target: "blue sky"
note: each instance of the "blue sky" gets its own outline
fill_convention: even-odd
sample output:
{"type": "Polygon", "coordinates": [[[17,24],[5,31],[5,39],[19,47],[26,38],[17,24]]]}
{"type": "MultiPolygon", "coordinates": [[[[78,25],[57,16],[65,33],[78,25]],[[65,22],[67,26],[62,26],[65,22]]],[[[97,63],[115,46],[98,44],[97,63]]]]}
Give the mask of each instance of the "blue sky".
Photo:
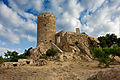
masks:
{"type": "Polygon", "coordinates": [[[36,46],[36,39],[37,33],[36,35],[37,29],[37,16],[41,13],[45,12],[49,12],[55,15],[56,17],[57,28],[57,32],[61,30],[70,31],[75,31],[75,28],[79,27],[82,33],[83,32],[84,32],[91,36],[97,37],[103,35],[104,35],[107,33],[113,33],[117,35],[118,36],[120,36],[120,28],[119,30],[120,24],[120,0],[0,0],[0,55],[4,55],[2,54],[7,50],[15,50],[21,53],[26,49],[30,48],[31,47],[35,48],[36,46]]]}

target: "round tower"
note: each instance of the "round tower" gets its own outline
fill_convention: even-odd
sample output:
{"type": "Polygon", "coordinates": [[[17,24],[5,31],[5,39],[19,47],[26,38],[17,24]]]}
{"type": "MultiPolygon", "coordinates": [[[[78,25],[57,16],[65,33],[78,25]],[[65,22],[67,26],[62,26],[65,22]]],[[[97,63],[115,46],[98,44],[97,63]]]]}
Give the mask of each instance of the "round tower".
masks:
{"type": "Polygon", "coordinates": [[[37,45],[38,47],[40,43],[43,42],[51,42],[55,43],[55,39],[56,29],[56,18],[53,14],[47,13],[43,13],[38,16],[37,30],[37,45]]]}

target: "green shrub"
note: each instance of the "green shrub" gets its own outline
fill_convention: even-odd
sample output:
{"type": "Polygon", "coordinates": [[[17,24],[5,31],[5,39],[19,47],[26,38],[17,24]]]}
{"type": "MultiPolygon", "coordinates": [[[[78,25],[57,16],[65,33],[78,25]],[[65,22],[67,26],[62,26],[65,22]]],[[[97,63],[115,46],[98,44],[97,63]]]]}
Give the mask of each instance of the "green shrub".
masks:
{"type": "Polygon", "coordinates": [[[108,48],[103,48],[105,49],[101,48],[95,48],[93,52],[94,52],[94,58],[97,58],[100,63],[104,63],[105,65],[105,67],[109,67],[109,65],[111,61],[110,56],[109,58],[110,53],[108,52],[110,52],[108,48]]]}
{"type": "Polygon", "coordinates": [[[96,57],[98,59],[100,63],[104,63],[105,65],[105,67],[109,67],[110,62],[114,61],[114,57],[117,56],[119,56],[120,58],[120,47],[119,46],[115,44],[115,46],[114,44],[112,48],[94,48],[93,54],[94,53],[93,55],[95,59],[96,57]],[[110,57],[111,54],[112,57],[110,57]]]}
{"type": "Polygon", "coordinates": [[[114,47],[112,49],[111,47],[111,52],[113,56],[119,56],[120,58],[120,47],[116,44],[112,46],[114,47]]]}
{"type": "Polygon", "coordinates": [[[55,56],[57,53],[57,51],[53,48],[49,49],[46,51],[46,56],[55,56]]]}

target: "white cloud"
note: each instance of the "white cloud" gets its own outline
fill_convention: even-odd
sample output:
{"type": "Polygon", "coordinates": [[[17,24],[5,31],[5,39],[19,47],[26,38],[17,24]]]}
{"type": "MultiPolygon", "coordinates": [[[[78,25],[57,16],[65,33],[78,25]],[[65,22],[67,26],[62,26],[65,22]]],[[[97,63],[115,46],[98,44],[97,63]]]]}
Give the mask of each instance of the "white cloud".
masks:
{"type": "Polygon", "coordinates": [[[120,4],[119,6],[120,2],[120,1],[113,1],[108,3],[107,1],[102,5],[104,6],[98,9],[91,15],[90,16],[87,12],[82,19],[83,23],[86,22],[86,25],[83,26],[83,30],[89,34],[89,35],[96,36],[96,37],[101,35],[105,35],[107,33],[113,33],[117,35],[118,36],[119,36],[119,32],[120,22],[119,24],[120,18],[120,8],[119,10],[120,4]],[[87,28],[86,26],[87,24],[87,28]]]}
{"type": "MultiPolygon", "coordinates": [[[[37,27],[36,22],[33,21],[33,17],[32,19],[27,18],[29,19],[26,21],[19,16],[18,13],[10,8],[9,8],[4,4],[2,3],[0,6],[0,11],[1,9],[0,14],[0,18],[1,16],[0,21],[0,37],[4,40],[14,43],[18,44],[22,37],[20,35],[24,33],[24,35],[27,35],[25,36],[29,35],[32,36],[30,35],[35,36],[36,34],[36,30],[37,32],[36,27],[37,27]]],[[[30,41],[30,39],[27,40],[30,41]]]]}
{"type": "Polygon", "coordinates": [[[50,3],[51,7],[50,5],[51,9],[50,9],[52,13],[54,13],[57,17],[57,25],[58,29],[62,30],[61,29],[61,28],[67,31],[75,31],[75,28],[78,27],[80,28],[81,26],[81,24],[79,20],[80,14],[83,10],[83,8],[81,6],[80,2],[77,2],[77,0],[68,0],[70,1],[62,0],[57,1],[55,0],[51,0],[50,3]]]}
{"type": "Polygon", "coordinates": [[[27,40],[31,42],[35,42],[36,40],[36,38],[32,36],[28,35],[26,35],[22,34],[21,36],[22,38],[26,38],[27,40]]]}
{"type": "Polygon", "coordinates": [[[44,6],[43,5],[44,0],[9,0],[10,6],[17,11],[17,9],[19,9],[23,11],[26,11],[31,9],[33,11],[38,11],[38,12],[42,11],[44,6]]]}
{"type": "Polygon", "coordinates": [[[69,31],[75,31],[75,28],[78,28],[76,27],[80,28],[81,26],[80,22],[77,18],[73,17],[70,16],[72,15],[70,15],[66,12],[67,13],[63,13],[63,14],[57,21],[58,24],[61,28],[62,26],[64,30],[69,31]]]}
{"type": "Polygon", "coordinates": [[[93,12],[98,8],[105,2],[103,1],[107,1],[105,0],[81,0],[81,5],[85,8],[83,9],[88,9],[88,10],[93,12]]]}
{"type": "Polygon", "coordinates": [[[13,11],[5,5],[3,4],[0,5],[0,11],[1,9],[0,13],[0,17],[1,19],[0,20],[1,22],[6,24],[10,26],[17,27],[18,27],[20,23],[23,23],[22,19],[18,16],[16,12],[13,11]]]}
{"type": "Polygon", "coordinates": [[[0,41],[1,46],[2,45],[6,45],[6,43],[2,41],[0,41]]]}
{"type": "Polygon", "coordinates": [[[0,37],[10,42],[15,43],[19,43],[19,39],[18,35],[14,34],[11,30],[6,28],[2,25],[0,23],[0,37]]]}
{"type": "MultiPolygon", "coordinates": [[[[28,2],[30,0],[23,0],[25,1],[17,0],[10,0],[8,1],[10,6],[12,7],[10,8],[19,14],[23,17],[29,19],[36,20],[37,18],[37,17],[30,13],[25,12],[25,10],[30,9],[31,9],[30,5],[31,7],[33,3],[31,2],[32,3],[28,2]]],[[[32,8],[34,8],[33,6],[32,8]]],[[[39,0],[37,0],[37,1],[38,1],[39,0]]],[[[39,3],[38,2],[38,4],[39,4],[39,3]]],[[[35,5],[35,4],[34,3],[34,5],[35,5]]],[[[41,8],[40,7],[40,9],[41,9],[41,8]]]]}

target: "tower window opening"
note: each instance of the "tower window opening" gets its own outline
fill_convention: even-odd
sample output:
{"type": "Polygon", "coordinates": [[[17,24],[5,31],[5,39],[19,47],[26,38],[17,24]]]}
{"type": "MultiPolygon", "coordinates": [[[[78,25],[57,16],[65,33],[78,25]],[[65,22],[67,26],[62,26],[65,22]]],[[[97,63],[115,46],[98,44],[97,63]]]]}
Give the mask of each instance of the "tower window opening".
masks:
{"type": "Polygon", "coordinates": [[[49,41],[52,42],[52,40],[49,41]]]}

